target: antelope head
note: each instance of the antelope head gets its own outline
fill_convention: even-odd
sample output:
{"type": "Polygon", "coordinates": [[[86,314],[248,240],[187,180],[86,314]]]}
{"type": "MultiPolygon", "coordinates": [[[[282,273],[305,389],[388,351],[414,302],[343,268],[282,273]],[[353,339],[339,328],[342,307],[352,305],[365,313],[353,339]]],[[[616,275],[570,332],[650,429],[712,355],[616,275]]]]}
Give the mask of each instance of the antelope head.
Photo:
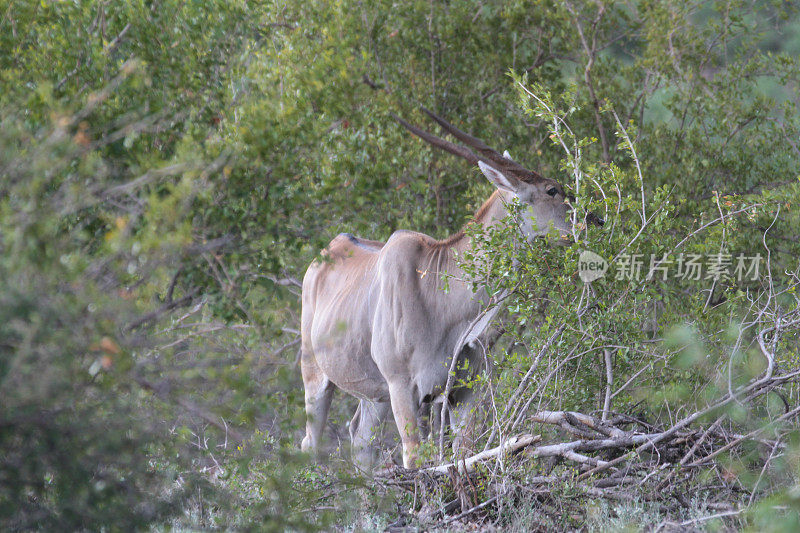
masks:
{"type": "MultiPolygon", "coordinates": [[[[507,202],[517,199],[522,206],[519,223],[520,230],[527,239],[532,240],[546,235],[552,231],[558,232],[563,243],[572,235],[572,223],[570,219],[571,205],[575,197],[566,194],[562,186],[556,182],[524,167],[512,159],[506,152],[502,155],[477,138],[460,130],[432,112],[422,107],[424,111],[446,131],[466,145],[461,146],[437,137],[414,126],[393,114],[394,119],[413,133],[432,145],[461,157],[478,166],[482,173],[499,189],[505,192],[505,197],[507,202]]],[[[587,221],[602,226],[603,220],[591,213],[587,217],[587,221]]]]}

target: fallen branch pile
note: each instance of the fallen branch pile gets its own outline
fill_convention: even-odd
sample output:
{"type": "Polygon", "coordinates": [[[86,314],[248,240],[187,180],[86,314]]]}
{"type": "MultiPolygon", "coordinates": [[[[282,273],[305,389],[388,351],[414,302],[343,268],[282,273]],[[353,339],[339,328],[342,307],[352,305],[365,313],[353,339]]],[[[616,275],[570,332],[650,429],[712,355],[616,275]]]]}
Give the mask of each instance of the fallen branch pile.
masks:
{"type": "MultiPolygon", "coordinates": [[[[770,483],[793,483],[770,464],[787,453],[788,433],[795,428],[800,408],[787,401],[800,379],[800,370],[791,366],[782,372],[774,355],[781,336],[800,327],[800,311],[771,316],[765,307],[741,331],[760,325],[751,344],[763,358],[764,366],[759,376],[737,383],[730,364],[719,369],[717,396],[679,419],[669,410],[669,422],[646,421],[631,415],[612,412],[610,400],[603,403],[602,418],[574,411],[527,411],[533,399],[539,397],[538,388],[527,402],[520,401],[530,384],[539,356],[505,405],[510,406],[491,429],[486,450],[451,463],[413,470],[394,467],[376,474],[380,481],[412,492],[414,497],[417,519],[450,521],[502,515],[500,507],[513,505],[525,497],[536,499],[535,511],[560,519],[586,512],[580,498],[634,501],[648,500],[661,509],[700,509],[705,517],[693,518],[691,523],[719,516],[731,517],[750,507],[757,496],[771,492],[770,483]],[[755,427],[741,433],[731,416],[734,406],[751,414],[755,427]],[[778,415],[764,410],[768,393],[782,400],[784,412],[778,415]],[[499,439],[499,435],[527,425],[531,432],[499,439]]],[[[740,332],[737,346],[747,344],[740,332]]],[[[614,396],[607,389],[606,400],[614,396]]]]}
{"type": "MultiPolygon", "coordinates": [[[[753,440],[771,454],[785,445],[780,440],[754,439],[757,431],[741,436],[724,429],[724,414],[707,427],[694,429],[676,424],[662,431],[631,416],[617,415],[606,421],[584,413],[565,411],[541,411],[529,416],[531,422],[555,428],[554,435],[573,437],[543,444],[540,435],[523,434],[506,439],[501,445],[449,464],[413,469],[395,466],[377,473],[376,477],[386,483],[413,492],[416,500],[429,502],[426,493],[450,494],[451,501],[434,509],[428,504],[421,506],[417,517],[427,520],[439,518],[446,523],[484,513],[504,499],[526,494],[538,498],[545,507],[557,497],[562,506],[565,487],[569,488],[570,497],[601,498],[616,501],[649,500],[670,508],[686,507],[690,505],[682,487],[695,476],[700,466],[716,474],[714,483],[705,486],[721,495],[742,492],[728,472],[713,460],[746,440],[753,440]],[[561,463],[568,468],[555,469],[561,463]],[[481,492],[477,487],[490,487],[481,492]]],[[[732,498],[721,498],[706,503],[708,511],[736,514],[739,510],[731,504],[732,498]]],[[[800,414],[800,407],[787,412],[775,422],[790,419],[800,414]]]]}

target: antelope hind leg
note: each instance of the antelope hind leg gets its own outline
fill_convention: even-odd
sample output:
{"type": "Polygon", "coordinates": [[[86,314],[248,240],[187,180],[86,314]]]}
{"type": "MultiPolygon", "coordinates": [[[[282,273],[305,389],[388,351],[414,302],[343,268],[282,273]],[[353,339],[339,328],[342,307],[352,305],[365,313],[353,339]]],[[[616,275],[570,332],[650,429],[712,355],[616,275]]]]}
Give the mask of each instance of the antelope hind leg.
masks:
{"type": "Polygon", "coordinates": [[[305,392],[305,407],[307,419],[306,424],[306,434],[301,445],[302,451],[318,451],[323,431],[327,418],[335,386],[322,371],[317,364],[313,355],[303,350],[301,357],[301,371],[303,379],[305,392]]]}

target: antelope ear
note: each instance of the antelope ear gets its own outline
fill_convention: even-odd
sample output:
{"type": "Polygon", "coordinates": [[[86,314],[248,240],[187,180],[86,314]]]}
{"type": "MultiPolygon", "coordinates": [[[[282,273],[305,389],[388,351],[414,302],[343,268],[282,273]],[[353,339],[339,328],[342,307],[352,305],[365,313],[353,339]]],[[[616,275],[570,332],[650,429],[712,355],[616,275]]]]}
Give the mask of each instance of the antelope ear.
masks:
{"type": "Polygon", "coordinates": [[[503,154],[503,158],[504,157],[508,159],[513,161],[513,159],[510,155],[508,151],[509,150],[504,150],[503,154]]]}
{"type": "Polygon", "coordinates": [[[516,178],[510,178],[482,161],[478,161],[478,165],[483,174],[498,188],[509,192],[516,193],[516,178]]]}

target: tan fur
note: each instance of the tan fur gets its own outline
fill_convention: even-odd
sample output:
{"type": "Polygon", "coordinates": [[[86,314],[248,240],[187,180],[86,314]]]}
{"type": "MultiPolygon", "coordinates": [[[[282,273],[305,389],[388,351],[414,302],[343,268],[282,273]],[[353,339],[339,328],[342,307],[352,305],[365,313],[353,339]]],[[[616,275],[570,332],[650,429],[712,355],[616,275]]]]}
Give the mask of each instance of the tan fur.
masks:
{"type": "MultiPolygon", "coordinates": [[[[350,428],[352,440],[362,462],[375,428],[391,409],[402,440],[404,465],[411,468],[415,461],[415,450],[419,442],[417,414],[424,399],[430,400],[442,391],[446,382],[450,357],[467,326],[480,312],[487,299],[485,291],[472,292],[453,255],[468,250],[471,245],[469,237],[463,231],[441,241],[413,231],[397,231],[384,243],[339,235],[309,267],[303,281],[301,329],[302,347],[301,361],[308,418],[306,435],[302,447],[306,450],[317,449],[334,389],[339,388],[362,400],[350,428]],[[448,291],[443,291],[442,274],[448,275],[448,291]]],[[[548,183],[527,184],[516,181],[513,190],[496,190],[475,215],[474,223],[490,226],[507,216],[506,204],[516,196],[531,208],[527,218],[521,221],[521,228],[529,239],[544,233],[530,230],[534,222],[545,228],[551,223],[562,231],[568,231],[563,193],[554,198],[546,194],[548,183]]]]}

